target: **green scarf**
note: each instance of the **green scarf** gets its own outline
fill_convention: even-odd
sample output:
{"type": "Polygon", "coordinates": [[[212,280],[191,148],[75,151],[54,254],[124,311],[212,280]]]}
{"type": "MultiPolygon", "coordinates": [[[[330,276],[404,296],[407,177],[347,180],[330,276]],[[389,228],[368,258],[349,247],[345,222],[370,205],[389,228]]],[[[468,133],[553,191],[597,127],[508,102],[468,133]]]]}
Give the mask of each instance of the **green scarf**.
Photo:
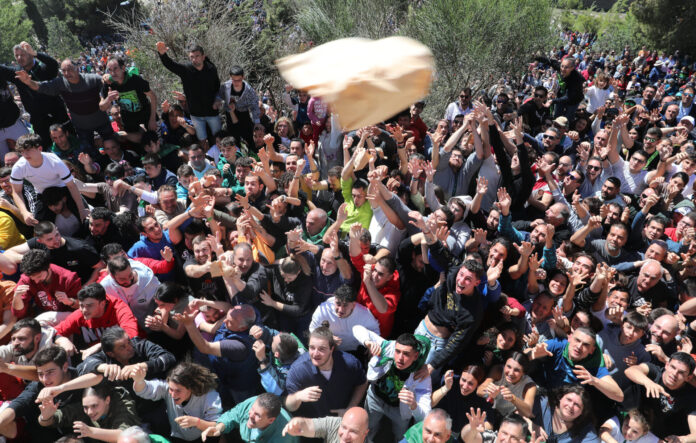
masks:
{"type": "Polygon", "coordinates": [[[392,406],[398,406],[399,402],[398,395],[409,376],[423,366],[429,353],[431,344],[427,337],[420,335],[414,335],[418,342],[418,357],[414,363],[406,369],[400,370],[396,368],[393,358],[393,349],[395,345],[395,341],[390,341],[384,340],[381,345],[381,355],[376,365],[378,367],[390,365],[387,373],[375,382],[375,393],[386,402],[392,406]],[[391,346],[391,352],[388,351],[391,346]]]}
{"type": "Polygon", "coordinates": [[[318,245],[323,242],[323,237],[325,233],[329,227],[329,223],[326,224],[326,225],[320,232],[313,236],[309,236],[307,232],[303,230],[302,237],[302,239],[314,245],[318,245]]]}
{"type": "Polygon", "coordinates": [[[603,357],[601,352],[598,346],[595,346],[594,352],[589,356],[583,360],[578,362],[574,362],[570,359],[569,354],[569,344],[565,344],[567,345],[563,349],[563,358],[568,362],[571,367],[575,367],[576,365],[580,365],[584,367],[589,371],[605,366],[603,357]]]}

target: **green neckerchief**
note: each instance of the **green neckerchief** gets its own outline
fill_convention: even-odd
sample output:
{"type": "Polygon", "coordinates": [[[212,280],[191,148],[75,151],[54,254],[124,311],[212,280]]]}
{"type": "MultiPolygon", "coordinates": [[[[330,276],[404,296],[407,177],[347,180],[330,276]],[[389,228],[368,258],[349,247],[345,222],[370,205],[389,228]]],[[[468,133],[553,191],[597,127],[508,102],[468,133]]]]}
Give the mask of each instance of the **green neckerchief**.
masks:
{"type": "MultiPolygon", "coordinates": [[[[298,353],[302,350],[306,351],[306,349],[302,342],[300,340],[294,333],[290,333],[295,339],[298,345],[298,353]]],[[[278,358],[274,356],[272,352],[270,354],[273,358],[273,363],[275,367],[279,368],[283,366],[283,364],[278,358]]]]}
{"type": "Polygon", "coordinates": [[[431,343],[427,337],[420,335],[415,335],[418,345],[418,357],[414,363],[406,369],[400,370],[397,369],[393,359],[393,349],[395,342],[384,340],[381,344],[381,354],[379,360],[376,365],[378,367],[390,365],[388,370],[375,384],[376,394],[391,405],[395,406],[399,404],[398,394],[402,389],[405,382],[412,373],[419,369],[424,365],[430,349],[431,343]],[[392,347],[391,352],[387,352],[389,347],[392,347]]]}
{"type": "Polygon", "coordinates": [[[303,230],[302,237],[302,239],[314,245],[317,245],[323,242],[323,237],[325,233],[329,227],[329,223],[326,224],[326,225],[320,232],[313,236],[309,236],[307,232],[303,230]]]}
{"type": "Polygon", "coordinates": [[[68,136],[68,139],[70,147],[69,150],[65,151],[61,150],[56,144],[55,141],[51,146],[51,152],[55,154],[60,158],[69,157],[73,154],[76,149],[79,149],[79,141],[76,137],[72,136],[68,136]]]}
{"type": "Polygon", "coordinates": [[[578,362],[574,362],[570,359],[569,354],[569,342],[563,349],[563,358],[568,362],[571,367],[576,367],[574,366],[580,365],[584,367],[588,370],[596,369],[605,366],[601,351],[598,346],[595,346],[594,352],[589,356],[583,360],[578,362]]]}
{"type": "Polygon", "coordinates": [[[659,151],[656,149],[654,153],[650,156],[646,162],[645,166],[642,169],[647,171],[650,164],[655,158],[655,157],[659,155],[659,151]]]}
{"type": "MultiPolygon", "coordinates": [[[[423,443],[423,435],[422,437],[424,421],[422,421],[412,425],[404,435],[404,439],[409,443],[423,443]]],[[[445,443],[453,443],[455,442],[454,438],[451,436],[445,443]]]]}

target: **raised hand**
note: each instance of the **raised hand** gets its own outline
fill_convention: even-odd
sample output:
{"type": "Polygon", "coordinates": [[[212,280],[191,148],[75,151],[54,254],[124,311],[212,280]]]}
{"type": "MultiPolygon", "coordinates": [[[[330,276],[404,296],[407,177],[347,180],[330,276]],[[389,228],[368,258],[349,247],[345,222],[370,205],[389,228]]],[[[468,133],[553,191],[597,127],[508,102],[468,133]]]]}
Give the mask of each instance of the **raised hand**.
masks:
{"type": "Polygon", "coordinates": [[[502,215],[507,216],[509,212],[512,201],[510,196],[507,191],[505,187],[500,187],[497,192],[497,201],[495,204],[500,211],[502,215]]]}
{"type": "Polygon", "coordinates": [[[466,416],[469,422],[470,427],[477,430],[478,432],[482,432],[485,430],[484,426],[486,419],[486,413],[484,410],[483,413],[479,407],[475,410],[472,406],[469,412],[466,413],[466,416]]]}
{"type": "Polygon", "coordinates": [[[488,190],[488,181],[484,176],[480,176],[477,178],[477,182],[476,193],[481,195],[485,195],[488,190]]]}
{"type": "Polygon", "coordinates": [[[169,49],[165,43],[161,41],[158,41],[156,44],[156,48],[158,53],[161,55],[165,54],[169,49]]]}

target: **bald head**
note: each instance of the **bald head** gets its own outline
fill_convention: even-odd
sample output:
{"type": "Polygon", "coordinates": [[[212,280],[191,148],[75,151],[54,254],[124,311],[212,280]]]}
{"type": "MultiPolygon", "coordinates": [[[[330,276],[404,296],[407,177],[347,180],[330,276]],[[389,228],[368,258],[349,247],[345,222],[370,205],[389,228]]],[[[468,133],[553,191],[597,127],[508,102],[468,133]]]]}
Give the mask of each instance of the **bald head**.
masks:
{"type": "Polygon", "coordinates": [[[322,231],[326,225],[328,217],[326,211],[320,208],[316,208],[308,212],[306,219],[306,225],[307,231],[310,236],[314,236],[322,231]]]}
{"type": "Polygon", "coordinates": [[[231,331],[247,331],[256,322],[256,312],[251,305],[238,305],[230,308],[224,325],[231,331]]]}
{"type": "Polygon", "coordinates": [[[368,415],[366,410],[361,407],[353,407],[346,411],[342,419],[338,434],[341,443],[365,443],[368,432],[368,415]]]}
{"type": "Polygon", "coordinates": [[[654,287],[661,280],[663,273],[663,269],[661,264],[656,260],[650,259],[642,266],[636,281],[637,288],[640,293],[643,293],[654,287]]]}
{"type": "Polygon", "coordinates": [[[651,337],[651,342],[659,344],[668,344],[676,337],[679,328],[677,319],[674,315],[666,314],[657,318],[650,329],[651,337]]]}

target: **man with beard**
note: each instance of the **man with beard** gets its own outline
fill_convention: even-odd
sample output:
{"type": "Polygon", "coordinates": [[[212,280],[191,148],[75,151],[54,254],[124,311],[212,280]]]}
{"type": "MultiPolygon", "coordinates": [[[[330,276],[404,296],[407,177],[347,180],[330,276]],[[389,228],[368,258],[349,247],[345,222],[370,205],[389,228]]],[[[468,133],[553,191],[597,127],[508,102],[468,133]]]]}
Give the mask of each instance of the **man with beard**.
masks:
{"type": "Polygon", "coordinates": [[[51,258],[48,251],[36,249],[28,252],[22,259],[20,266],[23,275],[20,279],[16,288],[12,305],[12,312],[16,317],[21,319],[31,314],[38,314],[38,320],[51,325],[55,325],[67,317],[72,311],[78,307],[77,294],[81,287],[81,282],[77,274],[51,263],[51,258]]]}
{"type": "Polygon", "coordinates": [[[601,216],[592,216],[589,220],[588,224],[571,236],[571,243],[592,254],[598,262],[606,263],[612,266],[618,263],[630,261],[635,261],[640,258],[636,253],[627,251],[624,247],[628,239],[629,231],[627,227],[622,223],[618,222],[611,225],[606,239],[597,239],[586,242],[586,237],[595,229],[601,226],[601,216]]]}
{"type": "Polygon", "coordinates": [[[160,208],[155,210],[155,219],[161,224],[163,229],[168,229],[170,221],[177,216],[183,213],[186,209],[185,199],[177,199],[176,189],[174,186],[166,184],[161,186],[157,191],[159,207],[160,208]]]}
{"type": "Polygon", "coordinates": [[[464,116],[469,113],[473,111],[473,107],[471,103],[472,91],[470,87],[466,87],[461,90],[459,97],[459,101],[455,101],[449,104],[447,107],[444,118],[451,124],[455,117],[460,115],[464,116]]]}
{"type": "Polygon", "coordinates": [[[310,333],[308,351],[297,359],[292,365],[287,375],[286,388],[288,395],[285,400],[285,407],[290,412],[297,411],[295,415],[311,418],[323,417],[331,413],[341,414],[344,409],[356,406],[361,402],[367,388],[367,383],[364,370],[357,358],[336,348],[332,333],[327,327],[320,327],[310,333]]]}
{"type": "Polygon", "coordinates": [[[16,379],[34,380],[36,376],[35,357],[38,351],[54,344],[55,330],[50,327],[42,327],[36,319],[26,318],[18,321],[12,326],[10,343],[0,347],[0,385],[1,399],[5,401],[16,397],[22,390],[24,386],[16,379]]]}
{"type": "Polygon", "coordinates": [[[679,327],[677,319],[673,314],[666,314],[657,318],[650,327],[649,343],[645,345],[645,349],[652,355],[652,363],[659,366],[667,364],[670,355],[678,350],[678,343],[675,338],[679,332],[679,327]]]}

